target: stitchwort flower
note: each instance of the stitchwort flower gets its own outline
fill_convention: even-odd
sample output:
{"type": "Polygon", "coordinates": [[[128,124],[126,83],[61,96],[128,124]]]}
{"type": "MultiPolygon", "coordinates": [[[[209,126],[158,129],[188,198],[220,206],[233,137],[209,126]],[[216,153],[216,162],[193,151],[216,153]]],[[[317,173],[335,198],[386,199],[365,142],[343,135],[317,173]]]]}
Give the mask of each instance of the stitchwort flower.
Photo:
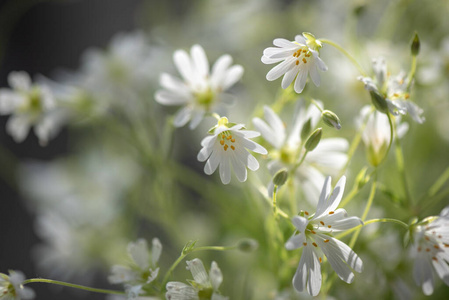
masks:
{"type": "Polygon", "coordinates": [[[344,175],[338,182],[331,194],[331,178],[327,177],[322,190],[317,207],[316,213],[310,216],[308,212],[304,212],[303,216],[297,216],[293,217],[292,221],[299,234],[294,235],[286,242],[285,246],[287,250],[292,250],[303,247],[303,252],[297,270],[293,278],[293,285],[296,290],[300,292],[306,289],[310,295],[315,296],[319,293],[321,286],[321,264],[325,255],[334,270],[340,278],[347,283],[351,283],[354,278],[353,270],[360,273],[363,267],[362,261],[350,247],[332,236],[333,232],[341,232],[363,224],[360,218],[356,217],[348,217],[346,211],[341,208],[337,209],[342,197],[345,185],[346,179],[344,175]]]}
{"type": "Polygon", "coordinates": [[[9,271],[9,276],[0,272],[0,299],[5,300],[9,300],[32,299],[36,296],[34,292],[30,287],[24,287],[22,284],[25,279],[24,274],[20,271],[9,271]]]}
{"type": "Polygon", "coordinates": [[[281,38],[274,39],[273,44],[278,47],[269,47],[264,50],[261,60],[264,64],[270,64],[282,62],[267,72],[266,79],[270,81],[275,80],[284,75],[281,85],[284,90],[295,80],[294,89],[297,93],[301,93],[305,86],[308,73],[316,86],[320,86],[320,76],[317,70],[327,71],[327,67],[319,56],[319,50],[322,46],[321,41],[317,39],[310,33],[302,33],[304,34],[295,36],[295,40],[291,41],[281,38]]]}
{"type": "Polygon", "coordinates": [[[382,111],[388,109],[394,116],[409,114],[413,120],[420,124],[424,122],[425,118],[422,116],[423,110],[409,99],[410,95],[409,91],[411,84],[405,72],[402,72],[395,76],[392,76],[387,73],[387,67],[384,57],[381,57],[373,59],[373,69],[375,76],[374,78],[359,76],[358,80],[362,81],[366,90],[370,92],[375,102],[376,107],[382,111]],[[386,101],[386,107],[381,107],[383,106],[386,101]]]}
{"type": "Polygon", "coordinates": [[[411,235],[413,243],[411,250],[412,255],[415,259],[413,274],[416,284],[422,287],[424,295],[432,295],[434,288],[434,270],[447,286],[449,283],[449,205],[441,211],[440,216],[429,217],[418,223],[411,226],[411,235]]]}
{"type": "Polygon", "coordinates": [[[13,71],[8,76],[8,82],[12,89],[4,88],[0,89],[0,115],[11,115],[6,124],[6,130],[13,138],[18,143],[23,141],[27,136],[31,126],[34,126],[34,130],[41,146],[45,146],[50,138],[51,138],[60,130],[54,113],[56,104],[52,91],[46,85],[37,83],[32,84],[30,76],[26,72],[20,71],[21,72],[13,71]]]}
{"type": "Polygon", "coordinates": [[[215,112],[220,108],[216,106],[220,103],[228,103],[232,102],[232,97],[224,92],[236,83],[243,76],[243,67],[239,65],[232,65],[232,59],[230,55],[223,55],[216,61],[212,68],[212,72],[209,71],[209,63],[203,48],[199,45],[194,45],[191,49],[190,56],[183,50],[177,50],[174,54],[173,58],[176,66],[183,79],[181,80],[164,72],[160,77],[160,83],[164,89],[156,91],[155,98],[158,103],[165,105],[184,105],[175,116],[174,123],[175,127],[181,127],[190,121],[189,127],[192,129],[196,128],[203,118],[206,112],[215,112]]]}
{"type": "Polygon", "coordinates": [[[209,273],[208,275],[201,260],[197,258],[187,262],[187,267],[191,272],[194,280],[189,280],[190,285],[180,282],[168,282],[166,286],[167,291],[166,296],[167,300],[204,300],[208,299],[215,300],[226,300],[230,298],[221,295],[218,290],[223,280],[223,276],[221,271],[215,261],[212,262],[209,273]]]}
{"type": "Polygon", "coordinates": [[[204,169],[205,173],[209,175],[214,173],[218,166],[221,180],[225,184],[229,184],[231,177],[231,165],[239,181],[244,182],[247,178],[247,172],[246,167],[253,171],[259,169],[259,162],[247,150],[262,154],[268,154],[267,149],[249,139],[259,136],[260,132],[245,130],[243,124],[239,124],[229,123],[227,117],[221,117],[216,126],[209,131],[214,134],[205,138],[201,142],[202,148],[198,154],[197,159],[202,162],[207,160],[204,169]]]}

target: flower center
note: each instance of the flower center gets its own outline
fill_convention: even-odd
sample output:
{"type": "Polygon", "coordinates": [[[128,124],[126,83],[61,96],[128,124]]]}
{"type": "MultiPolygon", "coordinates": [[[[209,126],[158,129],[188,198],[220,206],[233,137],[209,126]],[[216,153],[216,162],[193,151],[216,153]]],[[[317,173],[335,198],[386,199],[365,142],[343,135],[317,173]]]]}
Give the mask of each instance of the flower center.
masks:
{"type": "Polygon", "coordinates": [[[223,147],[224,151],[227,151],[229,147],[230,148],[233,150],[235,150],[235,139],[232,135],[230,131],[225,131],[220,134],[220,143],[223,147]]]}
{"type": "Polygon", "coordinates": [[[287,164],[292,165],[295,163],[296,157],[296,152],[295,150],[290,148],[291,147],[284,147],[280,149],[280,159],[283,163],[287,164]]]}
{"type": "Polygon", "coordinates": [[[207,108],[213,103],[214,99],[214,94],[211,89],[206,90],[206,91],[199,93],[196,94],[196,101],[198,104],[207,108]]]}
{"type": "Polygon", "coordinates": [[[302,47],[300,47],[297,51],[293,53],[293,57],[297,58],[296,59],[296,65],[298,65],[302,62],[304,64],[305,64],[309,61],[311,56],[311,52],[309,51],[308,47],[304,46],[302,47]]]}
{"type": "Polygon", "coordinates": [[[41,113],[43,109],[42,104],[41,93],[39,89],[37,88],[33,88],[30,92],[26,94],[26,96],[27,100],[19,107],[19,112],[24,113],[26,113],[37,116],[41,113]]]}

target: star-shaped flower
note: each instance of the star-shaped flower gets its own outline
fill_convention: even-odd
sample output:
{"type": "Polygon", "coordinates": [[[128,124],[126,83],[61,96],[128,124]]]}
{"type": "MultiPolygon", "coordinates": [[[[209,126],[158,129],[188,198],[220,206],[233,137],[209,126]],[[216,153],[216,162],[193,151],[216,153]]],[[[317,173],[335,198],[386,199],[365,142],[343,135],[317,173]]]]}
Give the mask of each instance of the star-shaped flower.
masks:
{"type": "Polygon", "coordinates": [[[243,67],[239,65],[232,65],[232,59],[230,55],[223,55],[216,61],[212,68],[212,72],[209,71],[209,63],[203,48],[199,45],[194,45],[191,49],[190,56],[183,50],[178,50],[174,53],[173,58],[176,66],[183,79],[181,80],[164,72],[160,77],[160,83],[164,89],[156,92],[155,97],[156,101],[164,105],[183,105],[176,115],[174,121],[175,127],[181,127],[190,121],[190,129],[196,128],[203,118],[206,112],[216,112],[217,104],[232,102],[232,97],[224,93],[239,80],[243,74],[243,67]]]}
{"type": "Polygon", "coordinates": [[[34,299],[35,295],[34,291],[28,287],[24,287],[22,284],[25,279],[24,274],[20,271],[9,271],[9,276],[0,272],[0,299],[9,300],[19,300],[34,299]]]}
{"type": "Polygon", "coordinates": [[[413,242],[411,251],[415,259],[413,274],[416,284],[422,287],[424,295],[432,295],[434,288],[434,270],[447,286],[449,283],[449,206],[441,211],[440,216],[426,218],[421,222],[412,227],[411,235],[413,242]]]}
{"type": "Polygon", "coordinates": [[[259,162],[247,150],[262,154],[268,154],[267,149],[249,139],[259,136],[260,132],[245,130],[243,124],[237,124],[229,123],[227,118],[224,117],[219,120],[217,125],[212,129],[213,135],[204,138],[201,143],[202,147],[197,156],[198,160],[202,162],[207,160],[204,169],[206,174],[211,175],[219,167],[220,178],[224,184],[229,184],[231,177],[231,165],[239,181],[244,182],[247,178],[247,171],[246,167],[253,171],[259,169],[259,162]]]}
{"type": "Polygon", "coordinates": [[[293,236],[286,242],[285,246],[287,250],[292,250],[303,247],[303,251],[298,267],[293,279],[293,285],[296,290],[302,292],[305,288],[310,295],[314,296],[318,295],[321,285],[321,265],[324,254],[340,279],[350,284],[354,278],[353,270],[360,273],[363,267],[362,261],[350,247],[332,236],[333,232],[339,232],[347,230],[364,223],[357,217],[347,217],[346,211],[341,208],[337,209],[343,194],[346,178],[343,176],[338,182],[331,194],[331,178],[327,177],[322,190],[317,207],[316,213],[310,216],[308,212],[303,213],[306,216],[297,216],[293,217],[292,221],[299,234],[293,236]]]}
{"type": "Polygon", "coordinates": [[[266,79],[270,81],[275,80],[284,75],[281,85],[284,90],[295,80],[294,89],[297,93],[301,93],[305,86],[308,74],[316,86],[320,86],[320,76],[317,70],[327,71],[327,67],[319,56],[319,50],[322,46],[321,42],[309,33],[303,33],[303,35],[296,35],[294,42],[281,38],[274,39],[273,44],[278,47],[270,47],[265,49],[261,59],[263,63],[270,64],[282,62],[267,72],[266,79]]]}

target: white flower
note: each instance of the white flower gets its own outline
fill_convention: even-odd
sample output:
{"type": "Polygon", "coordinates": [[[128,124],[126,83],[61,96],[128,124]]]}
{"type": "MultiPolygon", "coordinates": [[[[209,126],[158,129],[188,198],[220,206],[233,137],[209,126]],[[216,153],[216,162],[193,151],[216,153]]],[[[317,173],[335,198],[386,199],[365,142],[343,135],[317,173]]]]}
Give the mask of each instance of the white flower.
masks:
{"type": "Polygon", "coordinates": [[[27,136],[31,126],[35,126],[34,130],[38,138],[41,145],[46,145],[49,139],[53,137],[59,130],[58,126],[53,114],[56,105],[55,100],[50,89],[45,85],[36,83],[32,84],[29,75],[24,71],[19,72],[13,71],[8,76],[8,81],[12,89],[4,88],[0,89],[0,115],[11,115],[6,125],[6,130],[14,139],[18,143],[23,141],[27,136]]]}
{"type": "Polygon", "coordinates": [[[239,65],[235,65],[231,66],[232,60],[231,56],[227,55],[221,56],[214,64],[210,74],[209,67],[209,63],[203,48],[199,45],[194,45],[191,49],[191,57],[183,50],[178,50],[174,53],[173,58],[176,66],[183,79],[181,80],[164,72],[160,77],[160,83],[164,89],[156,92],[155,97],[156,101],[164,105],[183,105],[176,115],[174,121],[175,127],[181,127],[190,121],[190,129],[196,128],[203,118],[206,112],[215,112],[215,105],[219,102],[230,102],[230,96],[224,93],[240,79],[243,73],[243,67],[239,65]]]}
{"type": "Polygon", "coordinates": [[[159,268],[157,267],[157,263],[160,257],[162,250],[162,246],[158,238],[154,238],[152,241],[152,250],[150,254],[146,240],[142,239],[129,243],[128,248],[128,254],[133,262],[133,266],[114,265],[111,269],[112,274],[108,278],[109,282],[114,284],[123,283],[128,285],[127,292],[129,298],[136,298],[142,292],[142,285],[150,283],[158,276],[159,268]]]}
{"type": "Polygon", "coordinates": [[[342,242],[332,237],[333,233],[347,230],[362,224],[362,221],[357,217],[347,217],[346,211],[341,208],[337,209],[343,194],[346,179],[344,176],[339,180],[331,195],[331,182],[330,177],[326,178],[319,200],[316,213],[311,216],[305,211],[305,217],[299,216],[293,217],[292,221],[299,234],[293,236],[286,242],[285,246],[287,250],[292,250],[303,247],[302,255],[296,272],[293,279],[293,285],[297,291],[302,291],[307,288],[308,294],[315,296],[319,293],[321,285],[321,265],[324,253],[330,264],[339,277],[344,281],[348,283],[352,282],[354,278],[353,270],[360,273],[362,270],[363,264],[361,260],[351,248],[342,242]]]}
{"type": "Polygon", "coordinates": [[[0,272],[0,299],[7,300],[34,299],[35,295],[34,291],[28,287],[24,287],[22,284],[25,279],[24,274],[20,271],[9,271],[9,276],[0,272]]]}
{"type": "MultiPolygon", "coordinates": [[[[275,112],[267,106],[264,107],[264,111],[265,121],[259,118],[254,118],[253,122],[256,129],[261,132],[262,137],[273,146],[275,150],[270,151],[270,158],[272,159],[268,165],[269,170],[273,174],[283,168],[291,168],[299,160],[301,155],[304,150],[301,147],[301,131],[307,120],[311,119],[311,128],[314,128],[320,119],[321,113],[315,105],[311,105],[306,109],[302,104],[299,105],[294,118],[292,127],[288,136],[283,122],[275,112]]],[[[303,163],[296,171],[296,175],[298,182],[302,187],[309,202],[315,204],[321,190],[325,177],[322,173],[333,174],[338,172],[347,162],[347,156],[345,152],[348,148],[348,144],[346,140],[342,138],[331,138],[327,139],[322,139],[318,145],[313,151],[308,153],[303,163]]],[[[268,189],[269,196],[272,197],[273,183],[271,182],[268,189]]]]}
{"type": "Polygon", "coordinates": [[[359,76],[358,79],[364,83],[365,89],[378,95],[384,98],[387,103],[389,111],[396,116],[400,114],[404,115],[409,113],[413,120],[421,124],[426,120],[422,116],[423,110],[414,103],[409,100],[410,96],[408,90],[410,85],[406,73],[402,72],[396,76],[390,76],[387,72],[387,67],[384,57],[380,57],[373,60],[373,70],[375,74],[375,78],[359,76]]]}
{"type": "Polygon", "coordinates": [[[219,171],[221,180],[224,184],[228,184],[231,179],[231,165],[239,181],[244,182],[247,178],[247,172],[246,167],[253,171],[259,169],[259,164],[255,157],[248,152],[247,149],[257,153],[264,154],[268,154],[267,149],[249,139],[259,136],[260,132],[244,130],[244,124],[239,124],[235,125],[228,123],[228,119],[224,117],[219,120],[217,125],[213,130],[213,135],[205,138],[201,141],[202,148],[198,154],[197,159],[202,162],[207,160],[204,169],[206,174],[211,175],[219,166],[219,171]]]}
{"type": "MultiPolygon", "coordinates": [[[[384,114],[374,110],[370,104],[361,109],[360,117],[356,121],[358,127],[361,128],[366,121],[365,129],[362,134],[362,139],[367,149],[367,154],[369,162],[374,166],[379,165],[384,158],[391,138],[390,135],[391,131],[388,117],[384,114]]],[[[400,123],[400,117],[395,119],[397,131],[397,137],[402,138],[408,130],[408,123],[400,123]]]]}
{"type": "Polygon", "coordinates": [[[180,282],[168,282],[166,286],[167,291],[166,296],[166,300],[198,300],[202,299],[221,300],[226,300],[229,298],[219,294],[218,289],[223,280],[222,272],[215,261],[212,262],[209,273],[208,275],[201,260],[196,258],[190,261],[187,261],[187,267],[191,272],[194,279],[193,281],[189,281],[190,285],[180,282]]]}
{"type": "Polygon", "coordinates": [[[270,47],[265,49],[261,59],[263,63],[270,64],[282,62],[267,72],[266,79],[270,81],[275,80],[284,75],[281,86],[284,90],[292,83],[295,78],[294,89],[297,93],[301,93],[305,86],[308,73],[316,86],[320,86],[320,76],[317,70],[327,71],[327,67],[321,59],[318,51],[322,46],[320,41],[316,39],[311,33],[303,33],[303,36],[299,35],[295,36],[295,41],[291,41],[281,38],[274,39],[273,44],[278,47],[270,47]]]}
{"type": "Polygon", "coordinates": [[[432,295],[434,288],[434,273],[432,267],[439,277],[443,280],[446,285],[449,285],[449,205],[436,217],[430,217],[422,221],[412,228],[412,235],[413,243],[411,251],[413,256],[415,257],[415,261],[413,273],[416,284],[422,287],[424,295],[432,295]]]}

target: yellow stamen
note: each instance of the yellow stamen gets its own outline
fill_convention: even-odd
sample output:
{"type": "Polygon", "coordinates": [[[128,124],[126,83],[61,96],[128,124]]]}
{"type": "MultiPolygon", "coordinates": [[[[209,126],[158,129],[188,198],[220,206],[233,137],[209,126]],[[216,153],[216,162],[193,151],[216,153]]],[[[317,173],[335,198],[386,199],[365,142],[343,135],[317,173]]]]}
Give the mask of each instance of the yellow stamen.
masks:
{"type": "Polygon", "coordinates": [[[326,224],[322,221],[320,221],[321,225],[325,226],[324,225],[326,224]]]}
{"type": "Polygon", "coordinates": [[[306,210],[305,213],[304,211],[305,215],[309,215],[309,214],[306,210]]]}
{"type": "Polygon", "coordinates": [[[321,264],[322,262],[322,258],[320,256],[319,260],[321,264]]]}
{"type": "Polygon", "coordinates": [[[230,146],[232,150],[235,150],[235,147],[232,145],[230,146]]]}
{"type": "Polygon", "coordinates": [[[224,147],[224,150],[227,151],[228,147],[227,143],[224,147]]]}
{"type": "Polygon", "coordinates": [[[326,243],[329,242],[329,239],[327,239],[323,241],[326,243]]]}
{"type": "Polygon", "coordinates": [[[313,230],[311,230],[312,235],[313,234],[315,234],[317,233],[313,230]]]}
{"type": "Polygon", "coordinates": [[[304,64],[308,62],[307,61],[304,57],[302,60],[304,63],[304,64]]]}
{"type": "Polygon", "coordinates": [[[328,225],[328,228],[331,228],[331,225],[328,225]]]}
{"type": "Polygon", "coordinates": [[[299,63],[298,59],[296,62],[296,65],[300,64],[299,63]]]}
{"type": "Polygon", "coordinates": [[[334,211],[330,211],[329,214],[330,215],[334,214],[334,211]]]}
{"type": "Polygon", "coordinates": [[[316,243],[315,242],[311,243],[314,245],[312,246],[318,247],[316,243]]]}
{"type": "Polygon", "coordinates": [[[220,140],[220,144],[223,145],[224,145],[224,140],[220,140]]]}
{"type": "Polygon", "coordinates": [[[305,242],[302,244],[305,246],[307,246],[307,243],[305,242]]]}
{"type": "Polygon", "coordinates": [[[231,139],[231,143],[232,141],[234,144],[235,140],[236,139],[231,139]]]}

